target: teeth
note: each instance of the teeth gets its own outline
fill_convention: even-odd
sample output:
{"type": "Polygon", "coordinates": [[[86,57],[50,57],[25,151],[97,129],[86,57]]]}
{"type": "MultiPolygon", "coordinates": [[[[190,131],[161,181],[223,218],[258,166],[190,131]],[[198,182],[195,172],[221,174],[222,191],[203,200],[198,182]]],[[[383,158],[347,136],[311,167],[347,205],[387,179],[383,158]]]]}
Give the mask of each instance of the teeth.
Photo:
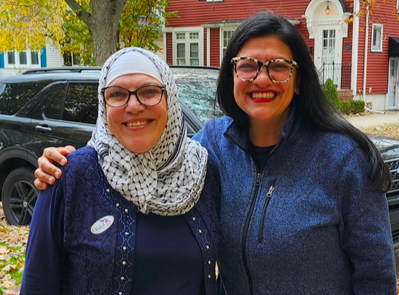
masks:
{"type": "Polygon", "coordinates": [[[252,93],[252,97],[256,99],[267,99],[274,98],[275,94],[276,93],[270,92],[266,92],[268,93],[252,93]]]}
{"type": "Polygon", "coordinates": [[[127,126],[130,127],[137,127],[142,126],[147,124],[147,121],[140,121],[138,122],[133,122],[127,123],[127,126]]]}

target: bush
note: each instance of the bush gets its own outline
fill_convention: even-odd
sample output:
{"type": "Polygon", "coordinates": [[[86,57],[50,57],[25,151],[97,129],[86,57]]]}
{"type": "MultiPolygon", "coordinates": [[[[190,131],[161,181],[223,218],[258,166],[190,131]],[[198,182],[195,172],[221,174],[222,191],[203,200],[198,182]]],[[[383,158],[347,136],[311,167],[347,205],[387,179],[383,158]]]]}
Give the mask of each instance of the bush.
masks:
{"type": "Polygon", "coordinates": [[[352,105],[350,101],[340,101],[339,104],[339,110],[343,113],[347,115],[349,115],[350,114],[352,109],[352,105]]]}
{"type": "Polygon", "coordinates": [[[340,102],[339,97],[338,91],[337,91],[336,87],[333,82],[330,78],[328,78],[325,83],[322,87],[324,93],[327,98],[330,102],[335,108],[339,109],[340,102]]]}
{"type": "Polygon", "coordinates": [[[355,100],[351,101],[351,109],[352,113],[361,113],[365,111],[365,102],[361,100],[355,100]]]}

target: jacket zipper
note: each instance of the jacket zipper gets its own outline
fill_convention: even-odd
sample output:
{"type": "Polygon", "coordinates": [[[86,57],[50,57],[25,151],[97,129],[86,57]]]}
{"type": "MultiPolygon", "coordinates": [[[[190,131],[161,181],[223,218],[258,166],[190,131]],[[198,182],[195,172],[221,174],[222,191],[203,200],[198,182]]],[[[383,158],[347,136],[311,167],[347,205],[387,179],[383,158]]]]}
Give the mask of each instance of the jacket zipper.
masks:
{"type": "Polygon", "coordinates": [[[249,224],[252,216],[256,201],[258,192],[259,190],[261,178],[262,174],[258,172],[256,181],[255,192],[252,201],[251,206],[245,221],[243,234],[242,241],[242,255],[244,267],[248,278],[249,286],[249,294],[252,295],[253,293],[253,284],[251,275],[249,269],[248,263],[246,257],[246,245],[248,233],[249,224]]]}
{"type": "Polygon", "coordinates": [[[258,241],[260,244],[263,240],[263,230],[265,221],[265,217],[268,206],[271,199],[273,195],[274,189],[274,185],[270,186],[268,193],[267,193],[265,202],[262,213],[260,221],[260,224],[258,237],[258,241]]]}

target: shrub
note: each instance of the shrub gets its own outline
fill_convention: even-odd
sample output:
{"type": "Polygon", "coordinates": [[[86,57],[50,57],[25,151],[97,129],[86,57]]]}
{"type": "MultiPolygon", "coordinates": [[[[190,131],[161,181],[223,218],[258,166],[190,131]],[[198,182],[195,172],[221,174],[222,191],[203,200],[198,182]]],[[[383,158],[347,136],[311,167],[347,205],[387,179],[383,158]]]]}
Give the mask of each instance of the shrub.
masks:
{"type": "Polygon", "coordinates": [[[328,78],[325,82],[325,83],[322,87],[324,93],[327,98],[330,102],[335,108],[339,109],[340,102],[339,97],[338,91],[337,91],[336,87],[333,82],[332,79],[328,78]]]}
{"type": "Polygon", "coordinates": [[[350,101],[340,101],[339,104],[339,110],[343,113],[347,115],[349,115],[351,113],[352,105],[350,101]]]}
{"type": "Polygon", "coordinates": [[[351,109],[352,113],[361,113],[365,111],[365,102],[361,100],[355,100],[351,101],[351,109]]]}

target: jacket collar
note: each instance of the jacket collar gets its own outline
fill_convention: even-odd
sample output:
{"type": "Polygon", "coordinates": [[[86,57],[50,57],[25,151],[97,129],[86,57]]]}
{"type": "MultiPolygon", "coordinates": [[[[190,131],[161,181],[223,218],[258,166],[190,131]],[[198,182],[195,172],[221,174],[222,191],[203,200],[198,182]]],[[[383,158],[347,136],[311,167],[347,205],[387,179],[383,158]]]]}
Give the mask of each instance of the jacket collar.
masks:
{"type": "MultiPolygon", "coordinates": [[[[249,136],[249,132],[248,128],[239,125],[232,120],[232,121],[224,133],[224,136],[237,145],[238,147],[247,152],[250,153],[251,151],[249,136]]],[[[295,114],[295,106],[293,103],[290,114],[287,120],[281,129],[281,135],[276,147],[280,146],[285,139],[286,138],[293,133],[299,128],[299,120],[297,120],[297,116],[295,114]]]]}

